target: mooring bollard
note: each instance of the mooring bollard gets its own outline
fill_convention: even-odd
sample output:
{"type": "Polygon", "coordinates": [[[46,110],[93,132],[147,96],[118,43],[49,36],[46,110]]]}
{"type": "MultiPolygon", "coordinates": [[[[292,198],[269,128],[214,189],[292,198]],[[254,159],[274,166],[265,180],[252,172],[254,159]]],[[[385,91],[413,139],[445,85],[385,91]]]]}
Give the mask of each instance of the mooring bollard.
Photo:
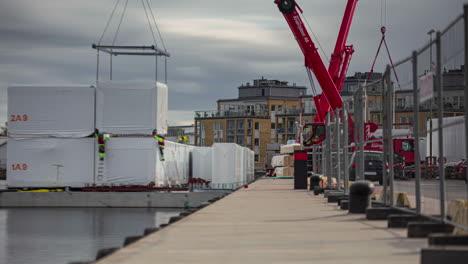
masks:
{"type": "Polygon", "coordinates": [[[349,213],[365,213],[371,202],[371,197],[370,197],[374,190],[374,184],[369,181],[361,180],[363,181],[358,181],[352,184],[350,188],[349,199],[349,213]]]}
{"type": "Polygon", "coordinates": [[[320,175],[314,174],[310,176],[310,189],[308,190],[313,191],[314,191],[315,187],[320,187],[320,185],[321,177],[319,176],[320,175]]]}

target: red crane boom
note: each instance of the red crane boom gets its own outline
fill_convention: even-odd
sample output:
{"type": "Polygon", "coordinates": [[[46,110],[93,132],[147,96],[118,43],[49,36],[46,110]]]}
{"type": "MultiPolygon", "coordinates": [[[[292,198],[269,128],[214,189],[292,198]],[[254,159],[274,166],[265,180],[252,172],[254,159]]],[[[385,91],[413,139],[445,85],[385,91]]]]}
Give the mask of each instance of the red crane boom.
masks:
{"type": "MultiPolygon", "coordinates": [[[[347,40],[356,5],[358,0],[348,0],[333,54],[332,53],[330,63],[328,70],[322,60],[315,45],[306,29],[298,11],[303,12],[294,0],[275,0],[275,2],[285,18],[303,53],[305,58],[305,66],[308,71],[311,70],[314,74],[322,89],[322,95],[313,97],[316,105],[317,111],[315,118],[315,122],[323,123],[327,112],[342,108],[343,101],[340,95],[342,87],[349,65],[354,50],[352,45],[346,45],[347,40]]],[[[352,119],[349,119],[352,125],[352,119]]],[[[319,143],[320,141],[314,143],[319,143]]]]}

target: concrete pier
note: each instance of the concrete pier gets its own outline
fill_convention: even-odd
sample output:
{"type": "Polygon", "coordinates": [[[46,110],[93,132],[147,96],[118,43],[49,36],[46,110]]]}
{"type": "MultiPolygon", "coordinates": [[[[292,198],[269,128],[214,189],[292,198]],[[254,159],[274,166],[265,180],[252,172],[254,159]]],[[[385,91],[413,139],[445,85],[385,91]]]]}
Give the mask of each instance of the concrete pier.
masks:
{"type": "Polygon", "coordinates": [[[365,215],[348,213],[339,209],[336,205],[328,204],[323,197],[314,195],[308,190],[293,190],[293,180],[280,179],[276,180],[258,180],[247,188],[242,189],[136,242],[97,262],[101,264],[188,263],[359,263],[419,263],[421,248],[427,246],[427,239],[406,239],[406,229],[387,229],[387,221],[370,221],[365,219],[365,215]]]}
{"type": "Polygon", "coordinates": [[[226,192],[67,192],[0,192],[0,207],[104,207],[108,208],[117,207],[139,207],[174,208],[197,207],[202,203],[214,198],[222,196],[226,192]]]}

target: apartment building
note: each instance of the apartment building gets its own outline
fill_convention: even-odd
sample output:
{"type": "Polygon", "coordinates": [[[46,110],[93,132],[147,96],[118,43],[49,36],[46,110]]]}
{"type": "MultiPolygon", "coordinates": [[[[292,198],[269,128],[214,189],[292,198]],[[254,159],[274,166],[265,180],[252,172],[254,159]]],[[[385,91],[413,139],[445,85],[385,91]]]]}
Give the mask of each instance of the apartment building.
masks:
{"type": "Polygon", "coordinates": [[[252,149],[255,153],[255,166],[259,168],[263,167],[265,163],[266,153],[266,147],[268,143],[286,143],[287,140],[296,138],[297,127],[296,120],[292,114],[298,113],[300,108],[300,97],[306,94],[306,86],[299,86],[294,83],[291,86],[287,81],[273,80],[263,78],[257,79],[250,83],[243,84],[238,87],[238,98],[232,99],[221,99],[217,101],[217,110],[207,111],[195,111],[195,143],[199,146],[210,146],[214,143],[223,142],[232,142],[252,149]]]}

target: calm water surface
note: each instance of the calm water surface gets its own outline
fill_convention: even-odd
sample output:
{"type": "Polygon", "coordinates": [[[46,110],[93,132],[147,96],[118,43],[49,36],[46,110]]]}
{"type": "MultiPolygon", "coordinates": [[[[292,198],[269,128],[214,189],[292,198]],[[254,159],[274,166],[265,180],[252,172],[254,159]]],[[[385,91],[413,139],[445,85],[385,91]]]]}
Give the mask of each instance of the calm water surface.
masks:
{"type": "Polygon", "coordinates": [[[158,226],[168,222],[169,218],[178,214],[182,211],[178,209],[113,208],[0,208],[0,263],[9,264],[52,263],[64,264],[74,261],[89,261],[94,259],[99,249],[111,247],[121,247],[126,236],[142,235],[145,228],[158,226]]]}

